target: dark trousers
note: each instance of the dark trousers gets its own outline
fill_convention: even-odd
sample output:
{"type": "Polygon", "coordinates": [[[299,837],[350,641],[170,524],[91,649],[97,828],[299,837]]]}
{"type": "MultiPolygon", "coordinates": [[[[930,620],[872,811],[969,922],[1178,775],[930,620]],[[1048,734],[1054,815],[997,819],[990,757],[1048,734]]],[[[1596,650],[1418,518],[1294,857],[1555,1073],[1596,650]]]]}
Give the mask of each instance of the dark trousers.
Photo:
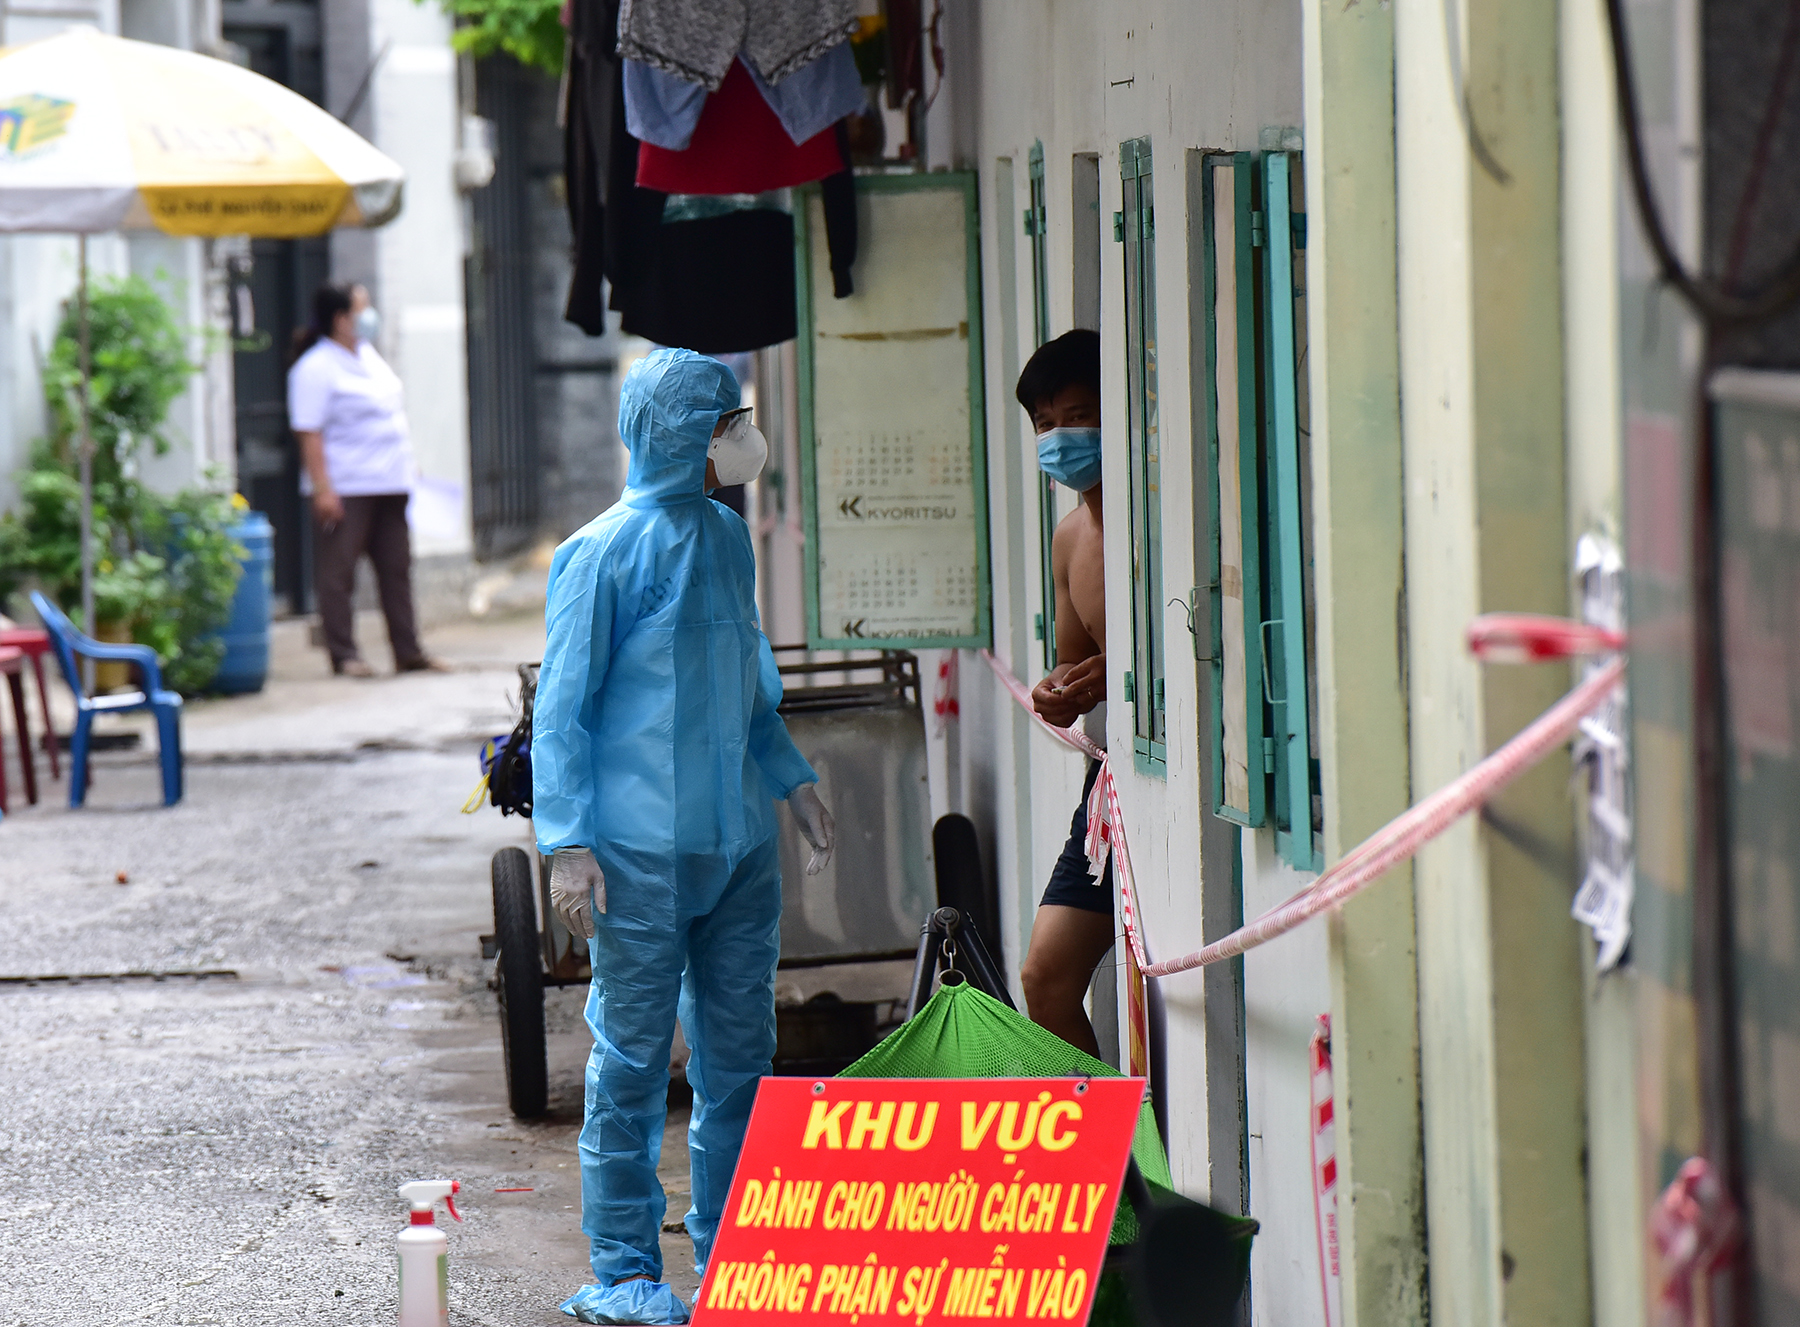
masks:
{"type": "Polygon", "coordinates": [[[353,596],[356,565],[365,552],[371,561],[397,667],[403,668],[421,661],[424,653],[417,638],[410,575],[410,540],[406,514],[408,493],[343,496],[344,518],[328,529],[315,519],[315,589],[325,640],[334,669],[359,656],[353,629],[353,596]]]}

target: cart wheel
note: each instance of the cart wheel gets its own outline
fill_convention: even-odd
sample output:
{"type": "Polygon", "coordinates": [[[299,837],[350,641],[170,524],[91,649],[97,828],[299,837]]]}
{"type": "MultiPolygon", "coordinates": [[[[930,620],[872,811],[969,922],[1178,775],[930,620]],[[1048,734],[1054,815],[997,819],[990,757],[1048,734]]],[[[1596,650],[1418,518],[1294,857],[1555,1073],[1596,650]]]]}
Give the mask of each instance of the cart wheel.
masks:
{"type": "Polygon", "coordinates": [[[499,850],[492,859],[492,882],[496,938],[499,951],[496,963],[501,1027],[510,1109],[518,1118],[535,1118],[547,1109],[547,1062],[544,1011],[544,986],[531,867],[526,853],[516,846],[499,850]]]}

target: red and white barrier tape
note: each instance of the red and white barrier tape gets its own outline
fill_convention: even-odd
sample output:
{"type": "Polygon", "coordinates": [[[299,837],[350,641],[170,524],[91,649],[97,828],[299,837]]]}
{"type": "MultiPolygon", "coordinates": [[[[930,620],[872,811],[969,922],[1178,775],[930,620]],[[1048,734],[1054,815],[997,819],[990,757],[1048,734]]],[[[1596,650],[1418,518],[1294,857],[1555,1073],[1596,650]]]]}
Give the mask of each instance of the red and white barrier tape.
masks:
{"type": "MultiPolygon", "coordinates": [[[[1618,658],[1571,691],[1519,734],[1456,779],[1376,831],[1291,899],[1199,951],[1159,963],[1150,963],[1138,928],[1135,890],[1114,781],[1104,753],[1081,733],[1048,724],[1032,710],[1036,722],[1067,745],[1104,761],[1096,783],[1095,800],[1103,803],[1108,826],[1096,831],[1091,801],[1089,838],[1115,853],[1120,881],[1121,915],[1127,938],[1146,977],[1167,976],[1235,957],[1284,934],[1350,898],[1394,866],[1411,858],[1418,850],[1572,736],[1581,718],[1601,705],[1624,680],[1625,661],[1618,658]]],[[[982,655],[1015,699],[1031,711],[1030,693],[988,650],[982,655]]]]}
{"type": "Polygon", "coordinates": [[[1106,752],[1077,727],[1063,728],[1051,724],[1035,711],[1029,688],[1012,673],[1009,668],[990,651],[985,649],[979,652],[996,677],[1039,727],[1058,741],[1099,761],[1106,760],[1106,752]]]}
{"type": "Polygon", "coordinates": [[[1625,634],[1594,624],[1544,615],[1495,613],[1478,616],[1469,625],[1464,636],[1471,655],[1488,663],[1528,663],[1618,652],[1624,648],[1625,634]]]}
{"type": "Polygon", "coordinates": [[[1109,852],[1114,859],[1119,886],[1121,924],[1138,967],[1144,974],[1153,975],[1147,947],[1138,924],[1140,914],[1130,853],[1110,761],[1102,764],[1089,801],[1087,849],[1092,873],[1098,878],[1103,871],[1109,852]]]}
{"type": "Polygon", "coordinates": [[[1310,1128],[1312,1177],[1325,1327],[1337,1327],[1341,1320],[1341,1286],[1332,1069],[1329,1013],[1318,1016],[1309,1048],[1311,1092],[1310,1128]]]}
{"type": "Polygon", "coordinates": [[[1680,1327],[1690,1327],[1696,1320],[1696,1300],[1704,1298],[1704,1287],[1695,1283],[1727,1267],[1735,1256],[1742,1234],[1741,1218],[1720,1176],[1707,1160],[1695,1156],[1686,1161],[1650,1211],[1650,1238],[1657,1257],[1656,1275],[1661,1303],[1670,1309],[1672,1321],[1680,1327]]]}
{"type": "Polygon", "coordinates": [[[1061,743],[1100,762],[1100,770],[1089,798],[1086,848],[1092,874],[1099,879],[1109,854],[1115,858],[1117,876],[1120,883],[1120,911],[1126,937],[1140,970],[1148,966],[1147,952],[1139,932],[1134,876],[1107,752],[1078,728],[1053,726],[1036,712],[1029,690],[991,651],[982,650],[982,657],[1013,698],[1024,708],[1038,726],[1061,743]]]}

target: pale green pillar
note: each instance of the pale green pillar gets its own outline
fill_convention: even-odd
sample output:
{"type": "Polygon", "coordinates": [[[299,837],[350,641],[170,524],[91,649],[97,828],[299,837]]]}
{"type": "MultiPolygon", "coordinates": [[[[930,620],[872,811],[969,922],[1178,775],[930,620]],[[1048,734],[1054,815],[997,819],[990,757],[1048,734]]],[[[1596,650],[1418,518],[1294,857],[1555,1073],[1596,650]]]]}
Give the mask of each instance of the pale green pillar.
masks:
{"type": "MultiPolygon", "coordinates": [[[[1387,5],[1308,1],[1305,21],[1309,327],[1317,645],[1326,857],[1332,862],[1410,804],[1404,647],[1405,573],[1397,311],[1393,13],[1387,5]]],[[[1401,867],[1344,907],[1331,924],[1334,1098],[1337,1122],[1343,1321],[1351,1327],[1395,1327],[1426,1322],[1426,1251],[1413,908],[1410,868],[1401,867]]]]}
{"type": "MultiPolygon", "coordinates": [[[[1396,0],[1395,15],[1402,379],[1412,771],[1420,795],[1449,782],[1533,720],[1571,685],[1567,667],[1480,665],[1466,656],[1461,633],[1481,611],[1567,612],[1569,601],[1565,439],[1557,0],[1548,0],[1396,0]]],[[[1557,753],[1424,850],[1414,864],[1432,1323],[1554,1327],[1591,1321],[1584,1175],[1583,1009],[1578,932],[1567,911],[1577,879],[1567,753],[1557,753]]]]}

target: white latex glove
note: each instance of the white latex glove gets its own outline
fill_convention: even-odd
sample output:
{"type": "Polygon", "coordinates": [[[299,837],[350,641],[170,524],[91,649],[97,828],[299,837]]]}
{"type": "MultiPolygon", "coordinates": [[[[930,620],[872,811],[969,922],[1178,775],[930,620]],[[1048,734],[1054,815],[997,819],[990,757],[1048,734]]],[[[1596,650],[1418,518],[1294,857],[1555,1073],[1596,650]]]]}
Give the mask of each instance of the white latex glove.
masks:
{"type": "Polygon", "coordinates": [[[571,932],[586,940],[595,936],[594,914],[606,912],[605,877],[591,851],[585,848],[561,848],[554,852],[552,860],[550,894],[552,906],[571,932]]]}
{"type": "Polygon", "coordinates": [[[829,863],[834,847],[834,820],[818,795],[814,784],[808,783],[797,787],[787,800],[787,804],[802,835],[813,850],[804,873],[809,876],[818,874],[829,863]]]}

